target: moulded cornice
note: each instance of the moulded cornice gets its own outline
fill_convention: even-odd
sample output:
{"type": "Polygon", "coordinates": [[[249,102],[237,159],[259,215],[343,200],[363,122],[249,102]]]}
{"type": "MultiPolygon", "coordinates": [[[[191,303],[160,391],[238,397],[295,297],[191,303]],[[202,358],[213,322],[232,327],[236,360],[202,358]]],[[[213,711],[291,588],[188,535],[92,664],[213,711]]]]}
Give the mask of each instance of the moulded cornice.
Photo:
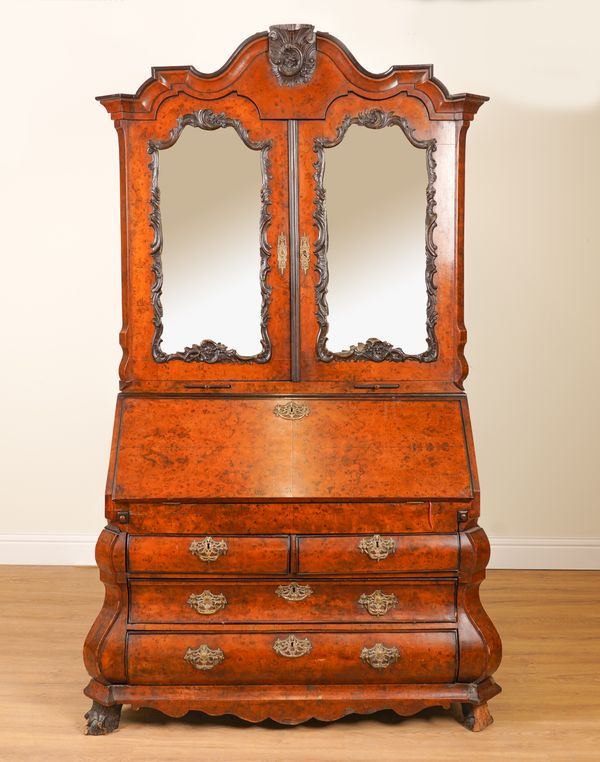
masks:
{"type": "Polygon", "coordinates": [[[201,94],[205,97],[222,97],[224,91],[233,84],[253,58],[267,52],[267,32],[261,32],[253,35],[240,44],[224,65],[214,72],[208,73],[201,72],[191,65],[183,66],[152,67],[150,77],[140,86],[135,94],[111,94],[97,97],[115,120],[120,118],[137,119],[154,118],[156,111],[162,100],[178,90],[188,91],[192,94],[201,94]]]}
{"type": "MultiPolygon", "coordinates": [[[[381,73],[373,73],[366,70],[340,40],[327,33],[317,32],[317,71],[319,67],[319,57],[325,57],[340,73],[340,86],[345,85],[345,91],[337,95],[352,93],[375,100],[382,100],[404,92],[421,100],[426,107],[430,118],[440,120],[471,120],[488,97],[468,93],[450,94],[441,81],[433,76],[433,65],[396,65],[381,73]]],[[[221,98],[234,90],[243,96],[243,82],[237,82],[255,58],[263,56],[265,71],[271,71],[268,56],[269,38],[267,32],[260,32],[250,37],[241,44],[220,69],[211,73],[202,73],[192,66],[153,67],[151,77],[143,83],[135,94],[114,94],[97,97],[115,120],[153,120],[161,103],[167,98],[182,92],[189,95],[209,100],[221,98]]],[[[321,86],[315,81],[296,85],[307,90],[321,86]]],[[[274,94],[281,86],[274,77],[269,81],[274,94]]],[[[274,118],[269,114],[263,113],[263,118],[274,118]]],[[[311,112],[306,118],[317,118],[311,112]]],[[[267,111],[259,105],[259,112],[267,111]]]]}

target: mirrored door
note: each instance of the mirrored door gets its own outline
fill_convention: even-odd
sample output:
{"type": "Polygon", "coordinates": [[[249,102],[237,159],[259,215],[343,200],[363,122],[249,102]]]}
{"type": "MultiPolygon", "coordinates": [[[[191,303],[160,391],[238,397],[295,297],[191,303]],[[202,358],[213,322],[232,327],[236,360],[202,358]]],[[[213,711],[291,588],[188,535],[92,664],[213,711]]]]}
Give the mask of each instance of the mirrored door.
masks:
{"type": "Polygon", "coordinates": [[[153,331],[151,350],[153,362],[165,367],[171,377],[246,379],[289,378],[289,284],[287,198],[287,135],[281,125],[265,125],[258,120],[239,119],[234,108],[219,110],[210,107],[196,110],[181,116],[165,138],[148,141],[152,179],[151,224],[154,234],[150,252],[153,277],[151,300],[153,331]]]}
{"type": "Polygon", "coordinates": [[[436,272],[436,140],[419,137],[408,120],[393,109],[372,106],[340,115],[337,121],[302,125],[305,150],[310,147],[312,162],[305,161],[302,170],[301,236],[305,242],[305,277],[302,283],[303,373],[305,378],[368,377],[384,379],[407,376],[406,367],[432,363],[438,358],[436,272]]]}

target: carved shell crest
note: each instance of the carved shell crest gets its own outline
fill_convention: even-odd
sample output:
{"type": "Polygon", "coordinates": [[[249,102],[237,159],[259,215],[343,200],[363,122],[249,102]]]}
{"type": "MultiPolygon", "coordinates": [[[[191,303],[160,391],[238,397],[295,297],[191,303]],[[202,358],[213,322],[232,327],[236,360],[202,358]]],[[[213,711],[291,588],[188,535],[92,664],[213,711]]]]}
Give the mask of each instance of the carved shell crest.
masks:
{"type": "Polygon", "coordinates": [[[316,37],[313,25],[297,24],[289,24],[285,25],[277,25],[269,27],[269,61],[279,84],[287,86],[292,86],[309,82],[316,67],[316,37]]]}

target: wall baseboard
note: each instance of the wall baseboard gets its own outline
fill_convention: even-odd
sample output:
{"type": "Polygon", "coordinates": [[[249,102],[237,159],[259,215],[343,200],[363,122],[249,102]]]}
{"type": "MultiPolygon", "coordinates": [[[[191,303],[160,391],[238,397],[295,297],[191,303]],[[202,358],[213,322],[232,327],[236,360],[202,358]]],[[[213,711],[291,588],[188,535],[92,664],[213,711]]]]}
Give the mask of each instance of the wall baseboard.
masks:
{"type": "MultiPolygon", "coordinates": [[[[600,569],[600,538],[491,538],[492,552],[489,568],[502,569],[557,569],[590,570],[600,569]]],[[[90,535],[26,534],[0,534],[0,564],[43,565],[95,565],[94,552],[96,536],[90,535]]]]}
{"type": "Polygon", "coordinates": [[[492,550],[489,568],[502,569],[551,569],[600,570],[600,538],[490,538],[492,550]]]}
{"type": "Polygon", "coordinates": [[[97,536],[91,535],[51,534],[43,534],[26,533],[22,534],[0,534],[0,564],[41,565],[73,565],[86,566],[95,565],[95,547],[97,536]]]}

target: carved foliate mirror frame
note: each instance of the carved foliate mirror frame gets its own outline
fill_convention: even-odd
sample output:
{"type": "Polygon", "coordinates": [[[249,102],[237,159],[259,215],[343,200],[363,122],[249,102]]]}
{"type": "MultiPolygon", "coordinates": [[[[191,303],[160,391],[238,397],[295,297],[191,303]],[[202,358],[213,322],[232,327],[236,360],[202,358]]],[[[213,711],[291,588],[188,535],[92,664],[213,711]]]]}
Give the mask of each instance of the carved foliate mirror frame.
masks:
{"type": "Polygon", "coordinates": [[[323,362],[368,360],[376,362],[388,361],[399,362],[410,360],[426,363],[435,361],[438,356],[438,345],[435,330],[437,320],[435,280],[437,248],[432,237],[436,226],[435,200],[436,164],[434,153],[436,149],[436,139],[418,140],[405,118],[379,109],[367,109],[354,116],[346,116],[331,139],[320,137],[314,138],[313,149],[317,156],[314,178],[315,182],[314,220],[318,231],[314,252],[316,260],[315,267],[319,277],[315,287],[318,327],[316,350],[318,359],[323,362]],[[391,126],[398,126],[409,141],[416,148],[425,149],[427,175],[425,229],[425,283],[427,294],[426,319],[426,332],[427,350],[418,354],[409,354],[385,340],[372,338],[352,346],[347,350],[332,352],[327,347],[329,329],[327,295],[329,279],[329,269],[327,256],[329,239],[326,205],[326,192],[324,184],[325,168],[325,149],[339,145],[352,125],[358,125],[372,129],[380,129],[391,126]]]}
{"type": "Polygon", "coordinates": [[[268,331],[269,311],[271,300],[271,288],[267,283],[267,276],[270,270],[271,247],[268,242],[267,233],[271,220],[270,208],[271,199],[269,181],[269,154],[272,144],[270,140],[253,142],[240,121],[208,109],[203,109],[179,117],[175,126],[165,140],[149,140],[148,151],[151,158],[149,166],[152,174],[150,224],[154,233],[151,247],[153,282],[151,291],[154,331],[152,343],[152,356],[156,362],[163,363],[173,360],[181,360],[188,363],[194,362],[215,363],[220,362],[239,363],[244,362],[267,363],[271,357],[271,342],[268,331]],[[170,148],[176,143],[184,128],[189,126],[211,131],[231,126],[248,148],[261,152],[261,177],[259,239],[260,260],[259,275],[261,298],[260,328],[262,349],[260,353],[250,356],[242,356],[237,351],[211,339],[207,339],[175,353],[165,353],[161,347],[163,330],[163,310],[161,301],[163,282],[162,257],[163,249],[163,238],[160,205],[159,174],[159,151],[170,148]]]}

